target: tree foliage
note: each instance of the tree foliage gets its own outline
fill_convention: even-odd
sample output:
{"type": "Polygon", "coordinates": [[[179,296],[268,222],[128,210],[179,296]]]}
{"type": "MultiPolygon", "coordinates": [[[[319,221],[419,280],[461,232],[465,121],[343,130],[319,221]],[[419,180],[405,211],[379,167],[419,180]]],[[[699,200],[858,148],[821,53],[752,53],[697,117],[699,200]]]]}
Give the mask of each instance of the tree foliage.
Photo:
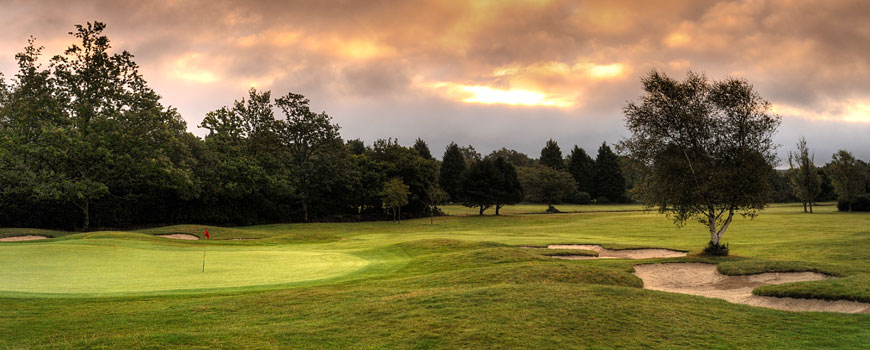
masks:
{"type": "Polygon", "coordinates": [[[866,193],[867,168],[849,152],[844,150],[840,150],[833,155],[833,159],[829,165],[833,186],[839,201],[845,202],[848,211],[852,211],[852,207],[859,197],[866,193]]]}
{"type": "Polygon", "coordinates": [[[401,207],[408,204],[408,198],[410,194],[409,186],[405,185],[400,178],[393,178],[384,183],[384,188],[381,194],[384,205],[392,210],[393,214],[393,221],[401,221],[401,207]]]}
{"type": "Polygon", "coordinates": [[[548,207],[548,211],[555,212],[554,203],[558,203],[567,198],[568,195],[576,191],[576,183],[567,171],[554,169],[544,166],[521,168],[519,178],[525,193],[526,199],[530,201],[547,203],[548,207]]]}
{"type": "Polygon", "coordinates": [[[577,184],[578,191],[587,193],[590,195],[594,195],[595,183],[595,161],[581,148],[575,145],[568,159],[568,170],[577,184]]]}
{"type": "Polygon", "coordinates": [[[821,178],[813,162],[814,156],[810,154],[805,138],[801,137],[798,142],[796,151],[790,151],[788,155],[789,168],[789,178],[794,194],[804,205],[804,212],[808,211],[812,213],[816,198],[821,190],[821,178]]]}
{"type": "Polygon", "coordinates": [[[605,197],[610,201],[622,201],[625,191],[626,185],[626,181],[622,173],[622,168],[618,157],[605,142],[599,148],[595,164],[593,179],[595,186],[592,196],[599,197],[605,197]]]}
{"type": "Polygon", "coordinates": [[[655,71],[642,79],[644,93],[639,102],[630,102],[624,109],[627,127],[633,136],[623,142],[622,147],[647,170],[640,194],[644,203],[670,215],[680,225],[693,218],[709,228],[711,246],[719,246],[721,238],[731,223],[735,212],[751,218],[755,216],[766,206],[770,192],[770,181],[758,181],[767,178],[770,170],[776,163],[775,147],[772,137],[780,123],[780,118],[770,113],[770,105],[744,80],[730,78],[720,81],[710,81],[704,76],[690,72],[682,82],[655,71]]]}
{"type": "Polygon", "coordinates": [[[541,165],[549,167],[553,169],[560,170],[564,168],[565,166],[561,150],[556,141],[549,139],[546,143],[544,148],[542,148],[539,161],[541,165]]]}
{"type": "Polygon", "coordinates": [[[465,158],[459,146],[452,142],[446,148],[442,161],[440,169],[439,180],[440,187],[449,195],[450,201],[457,202],[461,201],[462,181],[462,177],[467,167],[465,158]]]}

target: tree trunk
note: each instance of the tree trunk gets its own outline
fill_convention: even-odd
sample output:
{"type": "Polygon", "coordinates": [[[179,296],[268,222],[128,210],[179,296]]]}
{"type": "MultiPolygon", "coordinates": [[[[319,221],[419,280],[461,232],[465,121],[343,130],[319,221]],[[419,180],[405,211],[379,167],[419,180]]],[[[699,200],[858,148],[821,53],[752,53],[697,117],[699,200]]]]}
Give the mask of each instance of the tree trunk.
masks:
{"type": "Polygon", "coordinates": [[[479,215],[482,216],[483,216],[484,212],[484,207],[482,204],[479,208],[479,215]]]}
{"type": "Polygon", "coordinates": [[[809,213],[813,213],[813,202],[810,202],[809,205],[809,213]]]}
{"type": "Polygon", "coordinates": [[[306,222],[310,221],[309,220],[307,202],[308,201],[303,200],[302,203],[304,215],[304,221],[306,222]]]}
{"type": "Polygon", "coordinates": [[[804,213],[807,213],[808,212],[807,207],[807,202],[803,202],[803,205],[804,213]]]}
{"type": "Polygon", "coordinates": [[[502,206],[497,204],[495,208],[495,215],[498,216],[500,215],[500,209],[502,206]]]}
{"type": "Polygon", "coordinates": [[[430,209],[430,224],[433,224],[434,222],[434,211],[435,207],[433,206],[431,206],[430,209]]]}
{"type": "Polygon", "coordinates": [[[81,208],[83,211],[83,231],[87,232],[89,229],[89,201],[86,200],[81,208]]]}
{"type": "Polygon", "coordinates": [[[708,214],[709,227],[710,235],[711,239],[710,240],[711,244],[716,245],[720,244],[719,243],[719,238],[717,235],[716,222],[715,218],[716,217],[711,214],[709,216],[708,214]]]}
{"type": "Polygon", "coordinates": [[[709,224],[711,236],[711,242],[715,245],[719,245],[722,236],[728,228],[733,218],[733,211],[729,211],[729,214],[722,226],[717,230],[716,225],[715,216],[711,215],[708,215],[709,224]]]}

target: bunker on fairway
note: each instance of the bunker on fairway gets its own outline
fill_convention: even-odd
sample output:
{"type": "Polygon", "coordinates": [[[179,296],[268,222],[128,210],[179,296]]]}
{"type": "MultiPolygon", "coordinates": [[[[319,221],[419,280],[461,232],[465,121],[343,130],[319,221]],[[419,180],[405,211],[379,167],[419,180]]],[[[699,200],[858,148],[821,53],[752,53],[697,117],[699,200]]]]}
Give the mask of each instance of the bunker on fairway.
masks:
{"type": "Polygon", "coordinates": [[[0,292],[67,294],[127,294],[162,292],[199,289],[246,287],[302,282],[341,276],[357,270],[368,264],[367,260],[348,254],[287,247],[207,246],[205,272],[202,272],[203,244],[162,244],[132,239],[86,239],[15,245],[3,245],[0,249],[0,292]]]}
{"type": "Polygon", "coordinates": [[[657,248],[630,249],[620,250],[613,250],[605,248],[599,245],[584,245],[575,244],[571,245],[548,245],[547,249],[568,249],[589,250],[598,252],[598,256],[570,255],[552,256],[555,258],[571,260],[604,259],[646,259],[659,258],[680,257],[687,256],[686,252],[657,248]]]}
{"type": "Polygon", "coordinates": [[[844,300],[832,301],[816,299],[781,298],[752,295],[752,289],[764,285],[820,280],[831,278],[826,275],[814,272],[765,273],[741,276],[730,276],[719,273],[716,265],[700,263],[668,263],[666,264],[648,264],[635,266],[634,274],[643,280],[645,289],[696,295],[721,299],[731,302],[788,311],[820,311],[850,313],[870,313],[870,304],[844,300]]]}

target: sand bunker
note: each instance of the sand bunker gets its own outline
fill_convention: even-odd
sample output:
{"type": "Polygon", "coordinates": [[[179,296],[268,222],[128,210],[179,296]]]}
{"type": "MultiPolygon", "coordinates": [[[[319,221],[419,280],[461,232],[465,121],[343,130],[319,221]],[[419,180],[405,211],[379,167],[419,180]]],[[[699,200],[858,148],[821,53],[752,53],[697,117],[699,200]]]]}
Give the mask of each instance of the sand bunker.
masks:
{"type": "Polygon", "coordinates": [[[730,302],[790,311],[820,311],[850,313],[870,313],[870,304],[843,300],[831,301],[815,299],[781,298],[752,295],[752,290],[758,286],[827,279],[832,277],[820,273],[810,272],[766,273],[743,276],[727,276],[718,272],[716,265],[699,263],[669,263],[667,264],[648,264],[635,266],[635,275],[643,280],[645,289],[696,295],[722,299],[730,302]]]}
{"type": "Polygon", "coordinates": [[[604,248],[598,245],[548,245],[547,249],[567,249],[590,250],[598,252],[598,256],[569,255],[553,256],[555,258],[571,260],[582,260],[606,258],[617,259],[646,259],[659,258],[682,257],[686,256],[686,252],[658,248],[640,249],[613,250],[604,248]]]}
{"type": "Polygon", "coordinates": [[[38,240],[45,239],[49,238],[49,237],[37,235],[26,235],[22,236],[16,236],[10,237],[0,238],[0,242],[10,242],[25,241],[38,240]]]}
{"type": "Polygon", "coordinates": [[[173,239],[188,240],[199,240],[199,237],[189,234],[184,234],[178,233],[180,234],[173,234],[155,235],[158,237],[173,239]]]}

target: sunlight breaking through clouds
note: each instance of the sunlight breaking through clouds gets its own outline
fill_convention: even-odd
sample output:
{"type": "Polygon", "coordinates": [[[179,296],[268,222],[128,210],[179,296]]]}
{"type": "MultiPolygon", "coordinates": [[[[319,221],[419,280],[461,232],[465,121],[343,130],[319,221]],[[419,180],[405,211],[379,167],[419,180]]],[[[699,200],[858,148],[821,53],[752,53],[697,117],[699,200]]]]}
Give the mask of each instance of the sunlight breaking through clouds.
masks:
{"type": "Polygon", "coordinates": [[[773,104],[773,111],[778,114],[785,116],[792,116],[810,120],[833,121],[840,121],[856,123],[870,123],[870,99],[866,100],[849,100],[842,102],[831,103],[825,110],[820,111],[782,104],[773,104]]]}
{"type": "Polygon", "coordinates": [[[428,84],[427,86],[442,93],[449,98],[468,103],[491,104],[499,104],[529,106],[539,106],[565,108],[573,106],[573,102],[569,99],[562,97],[549,95],[543,92],[518,89],[502,89],[479,85],[466,85],[448,82],[437,82],[428,84]]]}

